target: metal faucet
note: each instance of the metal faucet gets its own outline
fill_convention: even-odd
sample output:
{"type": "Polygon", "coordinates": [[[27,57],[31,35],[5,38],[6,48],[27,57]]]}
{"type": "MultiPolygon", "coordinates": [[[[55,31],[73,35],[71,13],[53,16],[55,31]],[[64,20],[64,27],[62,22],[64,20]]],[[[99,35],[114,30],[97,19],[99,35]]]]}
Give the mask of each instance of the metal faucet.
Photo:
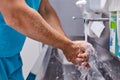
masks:
{"type": "Polygon", "coordinates": [[[87,18],[77,17],[73,16],[72,18],[73,20],[77,20],[82,19],[86,21],[84,22],[88,22],[93,21],[91,22],[96,21],[109,21],[109,18],[87,18]]]}

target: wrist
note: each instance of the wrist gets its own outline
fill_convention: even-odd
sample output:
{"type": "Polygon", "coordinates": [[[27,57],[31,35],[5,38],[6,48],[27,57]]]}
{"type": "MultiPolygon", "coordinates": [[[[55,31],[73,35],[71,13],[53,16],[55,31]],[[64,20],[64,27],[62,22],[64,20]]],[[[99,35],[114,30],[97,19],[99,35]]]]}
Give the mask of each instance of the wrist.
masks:
{"type": "Polygon", "coordinates": [[[74,45],[73,41],[70,40],[64,44],[63,45],[61,48],[63,51],[72,51],[74,47],[74,45]]]}

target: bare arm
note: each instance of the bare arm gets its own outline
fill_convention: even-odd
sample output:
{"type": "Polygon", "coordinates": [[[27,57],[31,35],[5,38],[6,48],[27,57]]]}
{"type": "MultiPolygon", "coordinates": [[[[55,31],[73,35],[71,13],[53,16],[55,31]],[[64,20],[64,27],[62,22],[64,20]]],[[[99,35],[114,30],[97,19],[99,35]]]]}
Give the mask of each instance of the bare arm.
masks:
{"type": "Polygon", "coordinates": [[[38,13],[29,7],[28,7],[24,1],[25,0],[21,0],[21,3],[19,0],[17,1],[18,0],[15,1],[13,0],[13,2],[7,2],[7,3],[2,11],[1,11],[5,19],[5,20],[8,24],[9,25],[13,27],[11,28],[13,28],[25,35],[29,37],[38,41],[40,41],[47,44],[52,45],[61,49],[66,46],[67,48],[67,46],[72,44],[72,41],[71,41],[52,28],[51,27],[38,13]]]}
{"type": "Polygon", "coordinates": [[[0,11],[4,17],[5,20],[8,25],[9,25],[16,30],[25,35],[31,38],[53,46],[58,48],[62,49],[68,60],[72,61],[73,63],[82,65],[82,63],[83,63],[87,63],[83,65],[87,66],[88,62],[87,64],[88,57],[84,52],[83,50],[82,52],[83,48],[85,50],[85,49],[88,45],[87,43],[82,41],[74,42],[70,40],[63,35],[58,32],[52,28],[51,27],[41,16],[40,14],[28,6],[26,4],[24,0],[0,0],[0,11]],[[76,58],[82,59],[82,62],[81,61],[77,62],[76,63],[76,58]]]}
{"type": "Polygon", "coordinates": [[[42,0],[41,3],[39,10],[39,12],[46,21],[55,29],[62,34],[65,35],[65,34],[61,26],[60,21],[55,11],[50,4],[48,0],[42,0]]]}

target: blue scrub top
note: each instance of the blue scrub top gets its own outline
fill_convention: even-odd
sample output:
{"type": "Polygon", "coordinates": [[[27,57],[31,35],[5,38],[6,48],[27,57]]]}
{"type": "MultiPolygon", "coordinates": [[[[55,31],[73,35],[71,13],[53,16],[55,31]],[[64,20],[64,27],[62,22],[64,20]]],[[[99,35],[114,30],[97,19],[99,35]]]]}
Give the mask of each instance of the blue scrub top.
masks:
{"type": "MultiPolygon", "coordinates": [[[[26,38],[27,37],[22,34],[13,29],[9,26],[7,25],[1,13],[0,14],[0,57],[10,57],[20,53],[21,50],[25,41],[26,38]]],[[[26,2],[29,6],[37,11],[38,11],[41,0],[26,0],[26,2]]]]}

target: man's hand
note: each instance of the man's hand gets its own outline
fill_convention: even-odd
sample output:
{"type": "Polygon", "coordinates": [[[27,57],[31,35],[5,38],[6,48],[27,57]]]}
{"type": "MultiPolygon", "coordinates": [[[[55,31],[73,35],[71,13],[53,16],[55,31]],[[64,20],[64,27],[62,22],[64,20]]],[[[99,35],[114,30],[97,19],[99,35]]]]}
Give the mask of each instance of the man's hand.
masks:
{"type": "Polygon", "coordinates": [[[89,53],[90,52],[94,49],[92,49],[92,45],[90,43],[83,41],[73,41],[73,45],[66,47],[63,51],[65,55],[69,62],[70,60],[72,63],[77,65],[89,67],[88,61],[89,59],[89,53]],[[88,47],[89,49],[89,52],[87,51],[88,47]]]}

